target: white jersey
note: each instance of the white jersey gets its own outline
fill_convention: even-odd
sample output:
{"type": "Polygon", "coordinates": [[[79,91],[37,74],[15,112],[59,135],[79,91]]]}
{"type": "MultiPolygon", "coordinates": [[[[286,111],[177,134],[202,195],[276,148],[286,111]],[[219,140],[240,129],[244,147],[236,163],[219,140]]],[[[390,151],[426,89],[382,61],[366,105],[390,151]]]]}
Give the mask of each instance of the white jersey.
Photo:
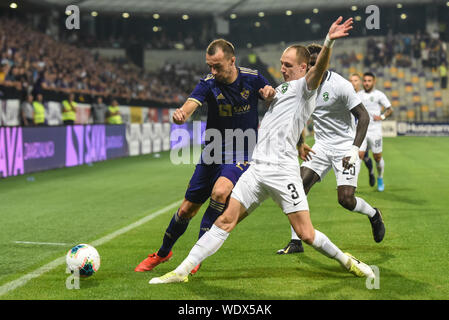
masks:
{"type": "Polygon", "coordinates": [[[299,167],[297,145],[301,133],[305,126],[307,121],[314,110],[317,90],[309,90],[304,76],[302,79],[286,82],[277,87],[275,97],[263,118],[258,133],[258,140],[251,159],[265,163],[274,164],[295,165],[299,167]]]}
{"type": "Polygon", "coordinates": [[[361,99],[363,104],[367,110],[370,116],[370,123],[368,129],[368,133],[382,133],[382,126],[381,121],[374,121],[373,116],[380,116],[382,111],[382,107],[387,108],[392,107],[390,102],[384,93],[374,88],[371,92],[367,92],[364,90],[359,91],[357,93],[361,99]]]}
{"type": "Polygon", "coordinates": [[[355,136],[355,119],[349,110],[362,103],[362,101],[354,90],[352,84],[347,80],[335,72],[328,71],[325,79],[317,90],[316,106],[315,110],[312,114],[315,136],[315,143],[319,143],[337,149],[341,149],[348,150],[353,143],[355,136]]]}

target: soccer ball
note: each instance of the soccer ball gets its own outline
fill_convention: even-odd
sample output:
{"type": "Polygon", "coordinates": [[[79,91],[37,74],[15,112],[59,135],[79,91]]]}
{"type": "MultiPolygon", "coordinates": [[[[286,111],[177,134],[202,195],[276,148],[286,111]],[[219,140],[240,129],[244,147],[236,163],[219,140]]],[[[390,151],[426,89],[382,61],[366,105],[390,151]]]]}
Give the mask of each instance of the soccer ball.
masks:
{"type": "Polygon", "coordinates": [[[93,246],[86,244],[80,244],[75,246],[69,250],[66,256],[66,261],[68,269],[73,273],[78,271],[81,277],[88,277],[92,275],[97,272],[100,267],[100,256],[97,251],[93,246]]]}

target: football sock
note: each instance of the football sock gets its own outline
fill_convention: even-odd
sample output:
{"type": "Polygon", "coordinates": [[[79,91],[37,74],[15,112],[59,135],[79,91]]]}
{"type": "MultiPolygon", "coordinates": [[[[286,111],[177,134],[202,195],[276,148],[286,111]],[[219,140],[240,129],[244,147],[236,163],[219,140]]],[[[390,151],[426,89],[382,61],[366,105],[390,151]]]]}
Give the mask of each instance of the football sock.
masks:
{"type": "Polygon", "coordinates": [[[179,208],[172,218],[166,231],[163,239],[163,243],[157,254],[161,257],[166,257],[179,237],[184,233],[187,228],[191,218],[183,218],[178,215],[179,208]]]}
{"type": "Polygon", "coordinates": [[[372,159],[369,157],[365,157],[363,160],[365,164],[368,169],[370,174],[373,174],[373,166],[372,159]]]}
{"type": "Polygon", "coordinates": [[[343,253],[340,249],[331,242],[326,235],[315,229],[315,237],[312,245],[316,250],[330,258],[334,259],[340,262],[342,265],[347,266],[348,261],[349,257],[343,253]]]}
{"type": "Polygon", "coordinates": [[[291,227],[291,240],[301,240],[297,234],[296,233],[292,226],[291,227]]]}
{"type": "Polygon", "coordinates": [[[384,161],[383,156],[378,163],[377,161],[376,163],[378,174],[378,178],[383,178],[384,168],[384,161]]]}
{"type": "Polygon", "coordinates": [[[223,213],[226,205],[226,203],[221,203],[212,199],[210,199],[210,203],[203,216],[200,227],[199,236],[198,238],[201,238],[205,232],[207,232],[211,227],[219,216],[223,213]]]}
{"type": "Polygon", "coordinates": [[[356,202],[356,206],[355,207],[352,211],[367,215],[367,216],[372,217],[376,214],[376,210],[363,199],[358,197],[355,197],[356,202]]]}
{"type": "Polygon", "coordinates": [[[205,259],[215,253],[222,245],[229,235],[227,231],[223,230],[215,225],[212,225],[209,231],[206,232],[196,243],[185,260],[175,269],[175,273],[179,275],[184,276],[188,275],[193,268],[200,263],[205,259]]]}

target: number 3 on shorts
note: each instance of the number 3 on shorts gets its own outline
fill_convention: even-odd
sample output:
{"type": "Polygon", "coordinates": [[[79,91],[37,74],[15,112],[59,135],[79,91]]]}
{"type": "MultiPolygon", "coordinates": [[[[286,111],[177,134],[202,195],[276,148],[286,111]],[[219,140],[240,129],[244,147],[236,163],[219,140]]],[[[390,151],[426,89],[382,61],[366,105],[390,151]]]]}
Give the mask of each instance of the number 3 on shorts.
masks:
{"type": "Polygon", "coordinates": [[[296,199],[299,198],[299,194],[297,192],[295,185],[292,183],[291,183],[287,185],[287,189],[291,191],[292,193],[292,199],[296,199]]]}

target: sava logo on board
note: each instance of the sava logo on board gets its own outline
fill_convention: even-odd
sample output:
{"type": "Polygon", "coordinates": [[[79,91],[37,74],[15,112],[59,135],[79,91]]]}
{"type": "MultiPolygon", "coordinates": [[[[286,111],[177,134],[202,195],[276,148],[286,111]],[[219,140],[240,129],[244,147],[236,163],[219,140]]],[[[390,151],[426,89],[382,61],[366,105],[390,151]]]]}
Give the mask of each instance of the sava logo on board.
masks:
{"type": "Polygon", "coordinates": [[[104,125],[83,126],[79,125],[66,127],[66,167],[75,166],[98,161],[106,160],[106,133],[104,125]]]}
{"type": "Polygon", "coordinates": [[[11,128],[2,127],[0,130],[0,177],[15,176],[19,174],[24,174],[23,144],[22,132],[22,128],[15,127],[11,128]]]}

